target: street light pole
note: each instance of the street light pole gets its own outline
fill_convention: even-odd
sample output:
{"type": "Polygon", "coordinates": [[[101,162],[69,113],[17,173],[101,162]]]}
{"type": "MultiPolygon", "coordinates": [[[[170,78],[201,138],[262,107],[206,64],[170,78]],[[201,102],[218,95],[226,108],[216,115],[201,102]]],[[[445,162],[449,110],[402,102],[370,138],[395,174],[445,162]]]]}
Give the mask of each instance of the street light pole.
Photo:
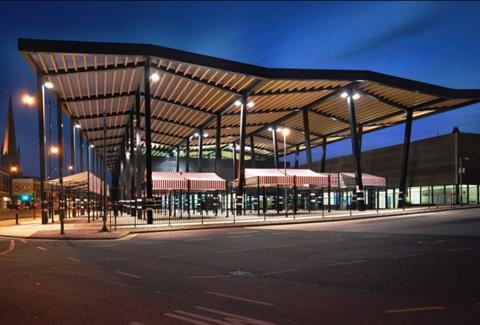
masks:
{"type": "Polygon", "coordinates": [[[103,138],[103,169],[102,167],[103,175],[103,187],[104,191],[103,204],[103,226],[101,231],[108,231],[106,224],[107,220],[107,203],[106,194],[107,196],[106,189],[106,158],[107,160],[106,151],[106,132],[107,134],[106,127],[106,113],[105,111],[103,118],[103,133],[104,137],[103,138]]]}
{"type": "Polygon", "coordinates": [[[287,178],[287,161],[286,156],[287,158],[287,154],[286,147],[287,149],[286,142],[286,138],[289,133],[289,129],[285,128],[280,128],[282,129],[277,129],[277,131],[281,131],[283,135],[284,153],[284,175],[285,179],[284,190],[284,201],[285,217],[288,217],[288,203],[287,178]]]}
{"type": "Polygon", "coordinates": [[[60,223],[61,227],[60,232],[63,236],[64,232],[64,203],[63,175],[64,171],[63,166],[63,134],[62,130],[63,126],[61,104],[57,102],[57,131],[58,151],[59,179],[60,188],[59,199],[59,203],[60,223]]]}
{"type": "Polygon", "coordinates": [[[458,172],[459,176],[459,193],[457,193],[457,197],[459,197],[459,203],[461,207],[463,204],[463,190],[462,186],[463,180],[463,175],[465,171],[463,166],[462,168],[462,161],[464,160],[468,161],[469,159],[469,157],[461,157],[460,155],[459,160],[459,168],[457,172],[458,172]]]}

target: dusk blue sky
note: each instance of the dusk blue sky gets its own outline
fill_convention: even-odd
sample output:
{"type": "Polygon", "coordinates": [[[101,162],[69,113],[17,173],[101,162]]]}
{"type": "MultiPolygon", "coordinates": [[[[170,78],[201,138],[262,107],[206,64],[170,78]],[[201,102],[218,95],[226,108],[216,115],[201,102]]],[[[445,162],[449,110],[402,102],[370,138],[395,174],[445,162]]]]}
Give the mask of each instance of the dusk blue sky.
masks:
{"type": "MultiPolygon", "coordinates": [[[[147,2],[29,3],[12,3],[0,3],[0,109],[0,124],[3,136],[9,93],[14,96],[17,138],[22,150],[22,163],[25,174],[38,175],[38,142],[37,115],[34,109],[21,107],[16,99],[22,91],[35,92],[35,77],[33,71],[17,50],[17,37],[52,39],[150,43],[270,67],[338,69],[366,69],[454,88],[480,88],[480,3],[468,2],[331,2],[163,2],[159,3],[147,2]]],[[[411,135],[414,140],[448,133],[455,125],[465,132],[480,132],[480,104],[416,121],[411,135]]],[[[403,138],[403,125],[364,135],[363,150],[400,143],[403,138]]],[[[328,157],[351,154],[351,145],[348,140],[328,146],[328,157]]],[[[321,150],[314,153],[314,161],[319,159],[321,150]]]]}

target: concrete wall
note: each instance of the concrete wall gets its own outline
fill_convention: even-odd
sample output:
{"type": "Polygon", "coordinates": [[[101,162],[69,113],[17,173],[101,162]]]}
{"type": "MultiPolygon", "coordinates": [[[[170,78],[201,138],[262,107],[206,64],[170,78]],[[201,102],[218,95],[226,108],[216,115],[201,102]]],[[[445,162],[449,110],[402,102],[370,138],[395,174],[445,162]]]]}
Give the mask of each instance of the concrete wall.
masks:
{"type": "MultiPolygon", "coordinates": [[[[433,185],[456,184],[456,158],[455,137],[458,136],[458,155],[467,156],[471,159],[464,162],[466,172],[463,178],[463,184],[480,184],[480,134],[459,133],[458,135],[450,134],[411,142],[407,182],[407,186],[433,185]]],[[[361,160],[363,172],[386,177],[388,187],[398,187],[399,183],[402,145],[388,147],[362,152],[361,160]]],[[[343,156],[326,160],[326,172],[355,171],[353,156],[343,156]]],[[[313,169],[318,171],[320,164],[316,162],[313,169]]]]}

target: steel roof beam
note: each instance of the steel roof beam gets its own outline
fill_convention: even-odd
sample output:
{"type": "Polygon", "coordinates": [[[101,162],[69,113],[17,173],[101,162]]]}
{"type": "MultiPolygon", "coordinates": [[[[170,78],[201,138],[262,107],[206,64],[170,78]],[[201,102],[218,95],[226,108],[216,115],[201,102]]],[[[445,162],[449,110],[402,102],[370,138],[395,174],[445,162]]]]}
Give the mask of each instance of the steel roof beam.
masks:
{"type": "MultiPolygon", "coordinates": [[[[222,85],[220,86],[213,81],[203,80],[190,74],[185,74],[166,69],[165,67],[159,67],[155,64],[151,63],[151,67],[164,73],[170,74],[175,76],[181,78],[187,79],[192,81],[206,86],[210,88],[213,88],[217,90],[227,92],[232,94],[239,95],[239,93],[226,87],[222,85]]],[[[231,73],[233,72],[227,71],[222,71],[225,73],[231,73]]],[[[209,68],[207,67],[203,67],[207,69],[209,68]]],[[[237,74],[239,73],[234,73],[237,74]]]]}
{"type": "Polygon", "coordinates": [[[337,90],[341,88],[345,88],[342,86],[326,86],[328,87],[310,88],[304,89],[279,90],[269,91],[261,93],[251,94],[252,97],[263,97],[267,96],[284,95],[294,94],[311,93],[315,92],[333,90],[337,90]]]}
{"type": "Polygon", "coordinates": [[[51,70],[45,72],[42,68],[42,74],[45,76],[54,76],[70,74],[81,73],[99,72],[124,69],[139,68],[143,66],[143,61],[137,61],[137,63],[133,62],[129,62],[126,64],[121,64],[113,65],[115,64],[110,64],[106,66],[104,65],[98,64],[96,68],[94,66],[90,66],[74,69],[76,68],[57,69],[59,71],[51,70]]]}

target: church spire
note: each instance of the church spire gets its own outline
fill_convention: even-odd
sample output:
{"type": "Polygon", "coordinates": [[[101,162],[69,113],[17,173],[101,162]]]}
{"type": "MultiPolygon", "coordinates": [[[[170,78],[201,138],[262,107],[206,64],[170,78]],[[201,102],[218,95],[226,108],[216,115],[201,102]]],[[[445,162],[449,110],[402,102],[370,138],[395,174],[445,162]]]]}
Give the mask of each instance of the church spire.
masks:
{"type": "Polygon", "coordinates": [[[20,166],[19,148],[17,147],[15,127],[14,120],[12,100],[11,94],[9,99],[5,132],[2,150],[2,166],[8,170],[13,166],[16,166],[18,171],[20,171],[20,166]]]}

